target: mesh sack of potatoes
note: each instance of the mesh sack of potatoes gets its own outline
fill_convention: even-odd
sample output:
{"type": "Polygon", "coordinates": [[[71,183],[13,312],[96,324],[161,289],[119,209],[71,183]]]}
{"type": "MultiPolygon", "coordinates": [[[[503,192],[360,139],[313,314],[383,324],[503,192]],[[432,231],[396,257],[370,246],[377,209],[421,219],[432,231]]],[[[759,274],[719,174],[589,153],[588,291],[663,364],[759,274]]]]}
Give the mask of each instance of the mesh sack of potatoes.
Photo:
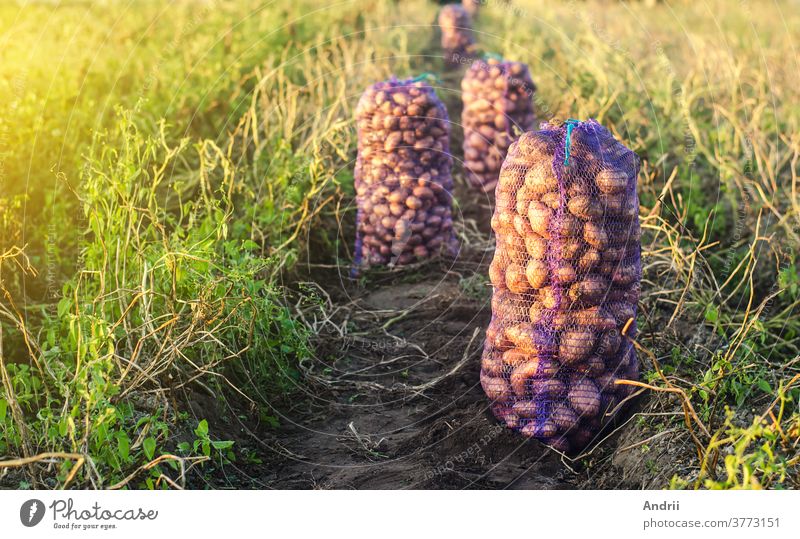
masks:
{"type": "Polygon", "coordinates": [[[438,22],[441,32],[441,43],[444,54],[445,63],[451,66],[457,66],[475,55],[476,47],[473,34],[471,18],[469,14],[460,4],[448,4],[441,9],[438,16],[438,22]]]}
{"type": "Polygon", "coordinates": [[[462,79],[462,123],[464,131],[464,161],[468,179],[473,186],[485,192],[494,192],[501,166],[516,133],[525,132],[534,128],[534,114],[532,97],[536,88],[531,78],[528,67],[523,63],[506,61],[496,58],[475,61],[462,79]]]}
{"type": "Polygon", "coordinates": [[[474,19],[478,15],[480,4],[481,6],[481,0],[462,0],[462,5],[469,15],[474,19]]]}
{"type": "Polygon", "coordinates": [[[541,131],[525,133],[512,145],[501,169],[492,224],[496,237],[496,250],[489,272],[493,287],[492,318],[487,330],[480,379],[495,416],[509,427],[563,451],[577,451],[589,444],[634,387],[615,382],[638,379],[638,361],[631,340],[636,332],[635,317],[640,288],[640,235],[636,181],[640,160],[595,120],[558,126],[543,123],[541,131]]]}
{"type": "Polygon", "coordinates": [[[358,136],[358,153],[355,168],[355,187],[358,210],[355,261],[355,269],[378,265],[403,265],[443,253],[453,255],[457,250],[457,240],[453,229],[451,158],[449,152],[449,123],[446,109],[430,85],[416,79],[399,80],[394,78],[372,85],[361,96],[356,109],[358,136]]]}

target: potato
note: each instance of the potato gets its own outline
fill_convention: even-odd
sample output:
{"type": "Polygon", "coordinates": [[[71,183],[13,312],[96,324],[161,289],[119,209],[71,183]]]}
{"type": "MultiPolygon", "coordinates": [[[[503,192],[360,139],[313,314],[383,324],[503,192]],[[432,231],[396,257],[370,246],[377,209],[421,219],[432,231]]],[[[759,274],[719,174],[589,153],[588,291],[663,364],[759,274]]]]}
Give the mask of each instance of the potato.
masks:
{"type": "Polygon", "coordinates": [[[547,286],[539,290],[539,299],[542,305],[546,309],[553,309],[559,306],[561,302],[561,298],[559,293],[553,286],[547,286]]]}
{"type": "Polygon", "coordinates": [[[418,186],[413,189],[413,195],[421,200],[426,200],[433,199],[435,196],[433,190],[428,187],[424,186],[418,186]]]}
{"type": "Polygon", "coordinates": [[[601,251],[605,250],[608,246],[609,240],[608,236],[602,224],[590,221],[588,221],[584,224],[583,235],[583,239],[591,246],[601,251]]]}
{"type": "Polygon", "coordinates": [[[555,142],[552,137],[540,132],[536,133],[530,132],[526,132],[521,135],[517,142],[517,150],[520,155],[525,157],[529,161],[552,158],[553,153],[555,150],[555,142]]]}
{"type": "Polygon", "coordinates": [[[538,379],[532,379],[530,383],[531,393],[534,397],[545,400],[550,399],[550,400],[557,399],[566,392],[567,388],[563,382],[557,378],[540,378],[538,379]]]}
{"type": "Polygon", "coordinates": [[[491,284],[494,286],[501,289],[506,288],[506,280],[505,271],[508,261],[495,256],[492,261],[489,267],[489,276],[491,284]]]}
{"type": "Polygon", "coordinates": [[[606,368],[606,365],[602,358],[595,352],[584,361],[570,366],[575,372],[587,376],[596,377],[604,373],[606,368]]]}
{"type": "Polygon", "coordinates": [[[568,365],[578,363],[588,358],[594,348],[597,339],[594,331],[581,329],[572,330],[566,331],[561,335],[559,347],[559,358],[563,363],[568,365]]]}
{"type": "Polygon", "coordinates": [[[523,269],[519,264],[511,263],[506,267],[505,278],[506,287],[511,291],[518,294],[524,293],[530,290],[530,284],[523,269]]]}
{"type": "Polygon", "coordinates": [[[501,212],[496,212],[491,221],[491,228],[498,234],[504,234],[511,230],[514,230],[514,214],[509,211],[505,211],[501,212]]]}
{"type": "Polygon", "coordinates": [[[490,404],[490,408],[492,412],[498,420],[510,429],[517,429],[522,427],[522,423],[521,420],[517,414],[513,412],[512,408],[502,401],[496,401],[490,404]]]}
{"type": "Polygon", "coordinates": [[[524,179],[525,185],[532,193],[541,194],[558,190],[558,183],[550,164],[545,162],[540,162],[530,168],[525,175],[524,179]]]}
{"type": "MultiPolygon", "coordinates": [[[[501,168],[498,178],[497,193],[503,193],[518,192],[519,184],[519,173],[518,169],[511,167],[501,168]]],[[[482,154],[476,149],[468,146],[465,150],[465,158],[471,161],[479,159],[482,154]]]]}
{"type": "Polygon", "coordinates": [[[524,237],[526,251],[532,259],[544,260],[547,255],[547,243],[545,239],[532,233],[524,237]]]}
{"type": "Polygon", "coordinates": [[[588,306],[597,305],[604,299],[610,288],[610,283],[608,279],[598,275],[588,274],[581,280],[572,285],[569,290],[568,297],[573,301],[588,306]]]}
{"type": "Polygon", "coordinates": [[[444,221],[442,217],[434,214],[435,215],[429,215],[425,221],[427,228],[429,227],[435,229],[440,228],[444,221]]]}
{"type": "Polygon", "coordinates": [[[491,304],[493,312],[507,325],[511,324],[516,321],[520,321],[526,316],[527,303],[524,297],[507,290],[502,290],[494,293],[492,297],[491,304]]]}
{"type": "Polygon", "coordinates": [[[384,145],[384,151],[388,153],[395,151],[402,142],[402,133],[398,131],[395,131],[388,134],[385,140],[384,145]]]}
{"type": "Polygon", "coordinates": [[[541,406],[534,401],[528,400],[517,400],[512,407],[512,411],[521,418],[525,419],[537,417],[541,412],[541,406]]]}
{"type": "Polygon", "coordinates": [[[507,327],[505,333],[506,337],[514,343],[520,349],[533,354],[545,354],[552,353],[555,349],[555,345],[553,335],[549,333],[535,328],[532,324],[527,323],[523,323],[507,327]]]}
{"type": "Polygon", "coordinates": [[[386,195],[386,200],[391,203],[403,204],[408,195],[408,191],[404,189],[400,188],[396,190],[391,192],[386,195]]]}
{"type": "MultiPolygon", "coordinates": [[[[521,215],[516,214],[513,219],[513,225],[515,230],[523,240],[528,237],[532,236],[534,234],[529,223],[527,219],[521,215]]],[[[527,251],[527,245],[526,248],[527,251]]]]}
{"type": "Polygon", "coordinates": [[[553,215],[551,210],[541,202],[532,201],[529,206],[528,212],[528,216],[532,230],[540,236],[544,238],[550,238],[550,229],[552,217],[553,215]]]}
{"type": "Polygon", "coordinates": [[[634,199],[627,199],[623,205],[621,212],[621,216],[625,219],[629,220],[633,220],[637,218],[639,214],[639,209],[638,202],[634,199]]]}
{"type": "Polygon", "coordinates": [[[532,359],[531,352],[517,348],[513,348],[502,353],[502,360],[504,364],[512,368],[513,368],[532,359]]]}
{"type": "Polygon", "coordinates": [[[587,194],[585,195],[581,194],[581,195],[574,196],[568,201],[567,206],[568,209],[571,214],[583,220],[596,219],[603,216],[603,208],[593,197],[587,194]]]}
{"type": "Polygon", "coordinates": [[[570,200],[575,197],[591,194],[592,190],[590,186],[584,181],[580,178],[576,178],[571,181],[568,185],[566,192],[566,199],[570,200]]]}
{"type": "Polygon", "coordinates": [[[570,263],[566,261],[560,261],[557,265],[554,271],[553,280],[561,285],[567,285],[573,283],[577,280],[577,275],[574,269],[570,263]]]}
{"type": "Polygon", "coordinates": [[[503,355],[498,351],[494,351],[483,356],[481,363],[481,372],[482,372],[491,377],[499,377],[504,375],[504,366],[503,355]]]}
{"type": "Polygon", "coordinates": [[[528,263],[526,267],[526,276],[531,287],[537,289],[541,288],[548,282],[548,269],[547,265],[544,261],[532,258],[528,263]]]}
{"type": "Polygon", "coordinates": [[[530,323],[535,326],[541,324],[546,323],[548,311],[546,311],[540,302],[534,301],[531,305],[528,312],[529,318],[530,323]]]}
{"type": "Polygon", "coordinates": [[[629,179],[627,173],[621,170],[608,168],[600,170],[600,171],[595,178],[595,182],[600,191],[607,194],[613,194],[622,192],[627,188],[629,179]]]}
{"type": "Polygon", "coordinates": [[[575,238],[581,236],[583,227],[583,223],[577,218],[565,212],[564,216],[551,218],[551,226],[554,233],[559,236],[575,238]]]}
{"type": "MultiPolygon", "coordinates": [[[[496,195],[495,204],[495,215],[499,213],[509,211],[515,208],[517,196],[516,192],[513,189],[508,191],[498,191],[496,195]]],[[[509,219],[514,217],[512,215],[509,219]]]]}
{"type": "Polygon", "coordinates": [[[438,16],[438,24],[441,30],[441,45],[445,55],[445,62],[448,67],[458,67],[462,58],[469,58],[475,54],[475,45],[469,13],[461,5],[453,4],[448,4],[441,9],[438,16]]]}
{"type": "Polygon", "coordinates": [[[573,324],[569,310],[565,309],[557,309],[552,312],[551,323],[553,328],[557,330],[563,330],[572,325],[573,324]]]}
{"type": "MultiPolygon", "coordinates": [[[[554,422],[547,420],[542,422],[534,421],[530,421],[524,424],[520,432],[523,436],[538,438],[551,438],[557,434],[558,430],[554,422]]],[[[525,403],[530,401],[521,401],[525,403]]]]}
{"type": "Polygon", "coordinates": [[[560,433],[568,433],[577,427],[579,420],[579,418],[575,412],[568,406],[564,404],[556,404],[553,408],[550,417],[560,433]]]}
{"type": "Polygon", "coordinates": [[[499,353],[512,348],[514,346],[512,342],[505,337],[505,327],[498,322],[495,321],[490,323],[486,333],[486,340],[489,345],[499,353]]]}
{"type": "Polygon", "coordinates": [[[539,373],[538,377],[546,379],[556,377],[562,368],[560,363],[548,355],[546,355],[539,358],[539,373]]]}
{"type": "Polygon", "coordinates": [[[604,308],[599,306],[587,308],[575,311],[571,317],[571,321],[575,324],[584,328],[589,328],[597,330],[604,330],[616,328],[616,321],[609,311],[604,308]]]}
{"type": "Polygon", "coordinates": [[[635,317],[635,306],[627,302],[616,302],[608,304],[608,309],[616,321],[618,326],[620,329],[631,319],[635,317]]]}
{"type": "Polygon", "coordinates": [[[602,193],[598,195],[598,199],[599,203],[603,209],[605,215],[612,217],[621,215],[627,199],[624,192],[623,193],[607,194],[602,193]]]}
{"type": "Polygon", "coordinates": [[[604,358],[609,358],[614,356],[619,349],[622,340],[620,332],[616,329],[609,329],[600,334],[597,345],[597,354],[604,358]]]}
{"type": "Polygon", "coordinates": [[[519,364],[513,369],[509,378],[509,382],[514,394],[520,397],[524,397],[527,391],[527,386],[530,379],[537,377],[544,376],[544,370],[540,363],[540,359],[534,356],[529,361],[519,364]]]}
{"type": "Polygon", "coordinates": [[[623,246],[619,246],[617,247],[609,247],[602,251],[601,254],[602,260],[613,263],[617,263],[623,260],[626,254],[626,248],[623,246]]]}
{"type": "Polygon", "coordinates": [[[422,208],[423,205],[422,200],[415,196],[410,196],[406,198],[405,203],[408,208],[416,210],[422,208]]]}
{"type": "Polygon", "coordinates": [[[638,370],[639,366],[639,363],[635,348],[632,343],[626,343],[626,350],[624,351],[622,360],[620,361],[620,365],[624,370],[625,374],[626,373],[638,370]]]}
{"type": "Polygon", "coordinates": [[[511,260],[518,264],[523,265],[526,263],[528,258],[524,241],[522,237],[514,232],[509,231],[505,236],[503,243],[504,248],[506,253],[511,260]]]}
{"type": "Polygon", "coordinates": [[[372,214],[378,217],[384,217],[390,215],[389,206],[385,204],[376,204],[373,208],[372,214]]]}
{"type": "Polygon", "coordinates": [[[491,377],[482,373],[480,375],[480,382],[484,391],[491,401],[503,402],[508,401],[511,396],[509,385],[503,377],[491,377]]]}
{"type": "Polygon", "coordinates": [[[627,264],[615,269],[612,275],[612,283],[616,285],[623,286],[631,284],[639,279],[639,269],[637,264],[627,264]]]}
{"type": "Polygon", "coordinates": [[[530,203],[535,199],[527,197],[525,193],[518,193],[517,196],[516,206],[515,209],[518,214],[522,216],[527,216],[530,203]]]}
{"type": "Polygon", "coordinates": [[[542,195],[539,200],[546,206],[554,210],[558,209],[561,205],[561,199],[560,194],[556,191],[552,191],[554,192],[549,192],[542,195]]]}
{"type": "Polygon", "coordinates": [[[579,416],[588,418],[596,416],[600,410],[600,392],[595,384],[591,381],[584,378],[578,378],[570,383],[568,394],[568,401],[570,406],[579,416]]]}
{"type": "Polygon", "coordinates": [[[573,260],[579,256],[583,248],[583,244],[580,240],[573,238],[563,238],[561,242],[557,242],[557,244],[550,247],[551,251],[553,251],[553,257],[556,259],[573,260]]]}

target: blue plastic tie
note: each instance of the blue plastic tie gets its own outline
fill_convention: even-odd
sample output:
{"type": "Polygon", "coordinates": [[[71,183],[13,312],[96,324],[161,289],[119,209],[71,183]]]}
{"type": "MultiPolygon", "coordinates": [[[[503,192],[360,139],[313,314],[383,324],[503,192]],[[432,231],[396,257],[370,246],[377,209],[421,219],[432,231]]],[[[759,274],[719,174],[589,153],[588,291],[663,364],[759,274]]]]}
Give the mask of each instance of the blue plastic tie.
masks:
{"type": "Polygon", "coordinates": [[[486,60],[492,59],[503,62],[503,58],[504,57],[499,54],[490,52],[484,52],[483,55],[483,59],[486,60]]]}
{"type": "Polygon", "coordinates": [[[413,78],[412,77],[411,82],[420,82],[424,80],[431,80],[435,83],[440,82],[438,77],[434,74],[429,72],[425,72],[413,78]]]}
{"type": "Polygon", "coordinates": [[[580,123],[580,120],[572,119],[568,119],[565,123],[567,126],[567,131],[565,141],[565,155],[564,166],[569,168],[570,149],[571,141],[571,137],[573,129],[580,123]]]}

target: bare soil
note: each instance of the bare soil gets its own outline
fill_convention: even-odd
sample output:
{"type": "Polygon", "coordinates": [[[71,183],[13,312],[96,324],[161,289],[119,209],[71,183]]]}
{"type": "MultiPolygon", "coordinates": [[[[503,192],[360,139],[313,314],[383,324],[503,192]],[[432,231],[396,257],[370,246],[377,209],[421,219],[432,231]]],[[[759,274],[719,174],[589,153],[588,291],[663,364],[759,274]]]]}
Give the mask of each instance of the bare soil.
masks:
{"type": "MultiPolygon", "coordinates": [[[[617,426],[602,434],[588,453],[572,459],[505,429],[492,417],[478,380],[485,328],[491,316],[488,285],[478,289],[468,284],[470,275],[485,275],[489,256],[465,250],[454,264],[435,264],[372,276],[370,283],[360,286],[337,274],[325,286],[336,317],[319,325],[317,358],[305,365],[306,394],[291,410],[280,412],[280,426],[273,428],[230,411],[213,421],[212,431],[237,440],[237,446],[251,457],[205,472],[194,486],[293,489],[502,489],[655,488],[668,482],[670,450],[657,445],[673,439],[667,436],[656,439],[646,460],[637,442],[646,436],[631,414],[643,406],[641,400],[619,419],[617,426]]],[[[209,406],[203,403],[197,412],[208,416],[209,406]]]]}

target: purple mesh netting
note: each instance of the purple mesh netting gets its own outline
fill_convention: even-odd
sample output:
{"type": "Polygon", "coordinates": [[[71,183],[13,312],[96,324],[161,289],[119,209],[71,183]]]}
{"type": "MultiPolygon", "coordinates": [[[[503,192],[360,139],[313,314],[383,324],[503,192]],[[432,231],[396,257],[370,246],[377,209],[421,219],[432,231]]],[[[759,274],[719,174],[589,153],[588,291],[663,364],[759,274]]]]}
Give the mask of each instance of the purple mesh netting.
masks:
{"type": "Polygon", "coordinates": [[[498,244],[489,272],[493,287],[492,314],[482,358],[481,383],[492,404],[493,413],[509,427],[563,451],[578,451],[590,443],[619,403],[631,393],[632,386],[614,384],[619,379],[638,379],[638,361],[631,340],[636,334],[635,320],[641,275],[637,185],[639,159],[594,120],[577,123],[571,135],[569,166],[564,165],[567,127],[543,124],[540,132],[523,134],[511,147],[501,169],[492,224],[498,244]]]}
{"type": "Polygon", "coordinates": [[[522,63],[490,58],[484,61],[475,61],[465,75],[461,83],[463,108],[462,113],[462,123],[464,130],[464,161],[468,179],[473,186],[485,192],[494,192],[501,166],[509,147],[515,138],[515,134],[532,130],[535,122],[532,98],[535,88],[527,66],[522,63]]]}
{"type": "Polygon", "coordinates": [[[462,0],[462,5],[465,10],[473,19],[477,17],[479,10],[480,5],[482,0],[462,0]]]}
{"type": "Polygon", "coordinates": [[[470,15],[461,5],[453,4],[448,4],[441,9],[438,16],[438,22],[441,32],[441,41],[446,65],[453,67],[457,66],[475,56],[476,46],[472,28],[472,23],[470,15]]]}
{"type": "Polygon", "coordinates": [[[358,136],[358,153],[355,169],[355,187],[358,207],[354,275],[360,268],[376,265],[403,265],[442,253],[454,256],[458,247],[452,220],[452,158],[449,153],[449,123],[446,109],[428,84],[411,79],[401,81],[394,78],[372,85],[362,94],[356,109],[358,136]]]}

